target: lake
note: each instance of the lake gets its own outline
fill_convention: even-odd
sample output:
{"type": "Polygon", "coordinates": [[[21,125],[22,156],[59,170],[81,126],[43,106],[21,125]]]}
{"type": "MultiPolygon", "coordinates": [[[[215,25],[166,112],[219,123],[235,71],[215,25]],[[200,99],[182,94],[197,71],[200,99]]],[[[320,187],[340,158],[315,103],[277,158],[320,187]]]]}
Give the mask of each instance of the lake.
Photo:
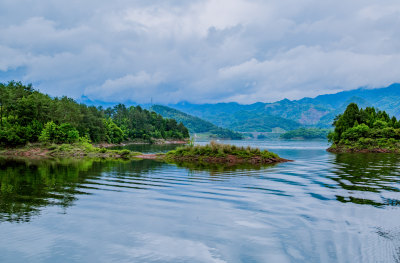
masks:
{"type": "MultiPolygon", "coordinates": [[[[241,145],[250,145],[270,150],[293,162],[251,169],[247,167],[226,168],[181,167],[152,160],[129,161],[79,160],[12,160],[0,159],[0,262],[400,262],[400,156],[392,154],[333,154],[325,151],[328,145],[325,141],[254,141],[226,142],[241,145]]],[[[130,146],[132,150],[151,152],[166,151],[176,146],[130,146]]]]}

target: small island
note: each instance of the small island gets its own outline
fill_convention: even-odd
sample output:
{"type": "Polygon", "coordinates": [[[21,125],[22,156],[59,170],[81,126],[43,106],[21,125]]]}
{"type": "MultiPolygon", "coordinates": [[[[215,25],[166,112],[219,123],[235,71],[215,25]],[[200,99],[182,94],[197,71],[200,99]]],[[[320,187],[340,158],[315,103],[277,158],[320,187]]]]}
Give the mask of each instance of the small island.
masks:
{"type": "Polygon", "coordinates": [[[190,145],[182,146],[163,155],[157,155],[157,158],[165,161],[177,163],[184,162],[197,163],[220,164],[232,165],[241,164],[250,164],[254,165],[271,164],[286,162],[290,161],[280,157],[276,154],[265,150],[261,150],[257,148],[245,147],[239,147],[234,145],[220,144],[213,141],[211,143],[204,146],[196,145],[190,145]]]}
{"type": "Polygon", "coordinates": [[[400,121],[397,121],[396,117],[391,117],[384,111],[379,111],[372,107],[368,107],[364,109],[359,109],[358,105],[354,103],[350,103],[347,107],[344,113],[337,116],[334,121],[335,130],[328,135],[328,139],[332,142],[332,146],[327,151],[336,153],[351,152],[374,153],[400,153],[400,121]]]}

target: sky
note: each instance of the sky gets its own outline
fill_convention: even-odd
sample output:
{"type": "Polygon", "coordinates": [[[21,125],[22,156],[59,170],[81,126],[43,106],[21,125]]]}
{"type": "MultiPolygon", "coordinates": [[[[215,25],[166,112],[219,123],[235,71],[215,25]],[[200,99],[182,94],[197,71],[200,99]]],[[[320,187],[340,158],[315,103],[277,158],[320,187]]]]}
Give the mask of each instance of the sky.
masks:
{"type": "Polygon", "coordinates": [[[257,102],[271,102],[286,98],[297,99],[365,87],[371,88],[382,87],[400,81],[400,0],[394,0],[216,0],[112,0],[71,0],[67,1],[47,0],[0,0],[0,82],[14,80],[33,84],[36,89],[53,96],[65,95],[77,99],[84,98],[106,102],[173,103],[184,101],[195,103],[237,102],[245,104],[257,102]]]}

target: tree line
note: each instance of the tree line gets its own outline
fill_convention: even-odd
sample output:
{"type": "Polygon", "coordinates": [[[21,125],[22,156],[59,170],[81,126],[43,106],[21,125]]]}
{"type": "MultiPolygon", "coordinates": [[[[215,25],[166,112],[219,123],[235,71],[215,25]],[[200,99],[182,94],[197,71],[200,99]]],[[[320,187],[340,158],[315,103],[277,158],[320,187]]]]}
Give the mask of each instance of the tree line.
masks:
{"type": "Polygon", "coordinates": [[[138,139],[150,141],[154,139],[182,139],[190,137],[188,130],[182,123],[178,123],[173,119],[165,119],[159,114],[145,110],[138,106],[127,106],[120,104],[112,108],[103,109],[102,107],[89,106],[81,104],[66,96],[53,98],[34,89],[31,84],[25,85],[20,82],[11,81],[7,83],[0,83],[0,146],[14,146],[23,145],[29,142],[38,142],[71,143],[84,138],[96,143],[100,142],[117,143],[138,139]]]}

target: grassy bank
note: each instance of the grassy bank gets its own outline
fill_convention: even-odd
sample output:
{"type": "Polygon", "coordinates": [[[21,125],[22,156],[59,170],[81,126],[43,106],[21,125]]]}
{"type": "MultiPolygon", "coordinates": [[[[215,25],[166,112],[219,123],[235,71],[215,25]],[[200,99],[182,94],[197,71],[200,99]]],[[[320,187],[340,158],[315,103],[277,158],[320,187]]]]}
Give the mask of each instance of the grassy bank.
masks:
{"type": "Polygon", "coordinates": [[[257,148],[243,147],[238,147],[234,145],[219,144],[215,142],[212,142],[204,146],[195,145],[197,146],[189,145],[180,147],[175,150],[169,152],[160,158],[162,158],[167,161],[178,162],[209,163],[236,164],[265,164],[285,162],[289,160],[281,158],[276,154],[265,150],[261,150],[257,148]]]}
{"type": "Polygon", "coordinates": [[[32,158],[50,158],[54,157],[63,158],[72,158],[70,157],[79,158],[87,157],[90,158],[110,158],[117,159],[121,158],[124,159],[134,158],[142,153],[134,152],[125,149],[123,150],[113,150],[107,149],[103,147],[95,147],[91,144],[86,142],[78,142],[71,144],[45,144],[41,143],[29,144],[19,148],[5,148],[0,150],[0,155],[5,156],[12,156],[32,158]]]}

